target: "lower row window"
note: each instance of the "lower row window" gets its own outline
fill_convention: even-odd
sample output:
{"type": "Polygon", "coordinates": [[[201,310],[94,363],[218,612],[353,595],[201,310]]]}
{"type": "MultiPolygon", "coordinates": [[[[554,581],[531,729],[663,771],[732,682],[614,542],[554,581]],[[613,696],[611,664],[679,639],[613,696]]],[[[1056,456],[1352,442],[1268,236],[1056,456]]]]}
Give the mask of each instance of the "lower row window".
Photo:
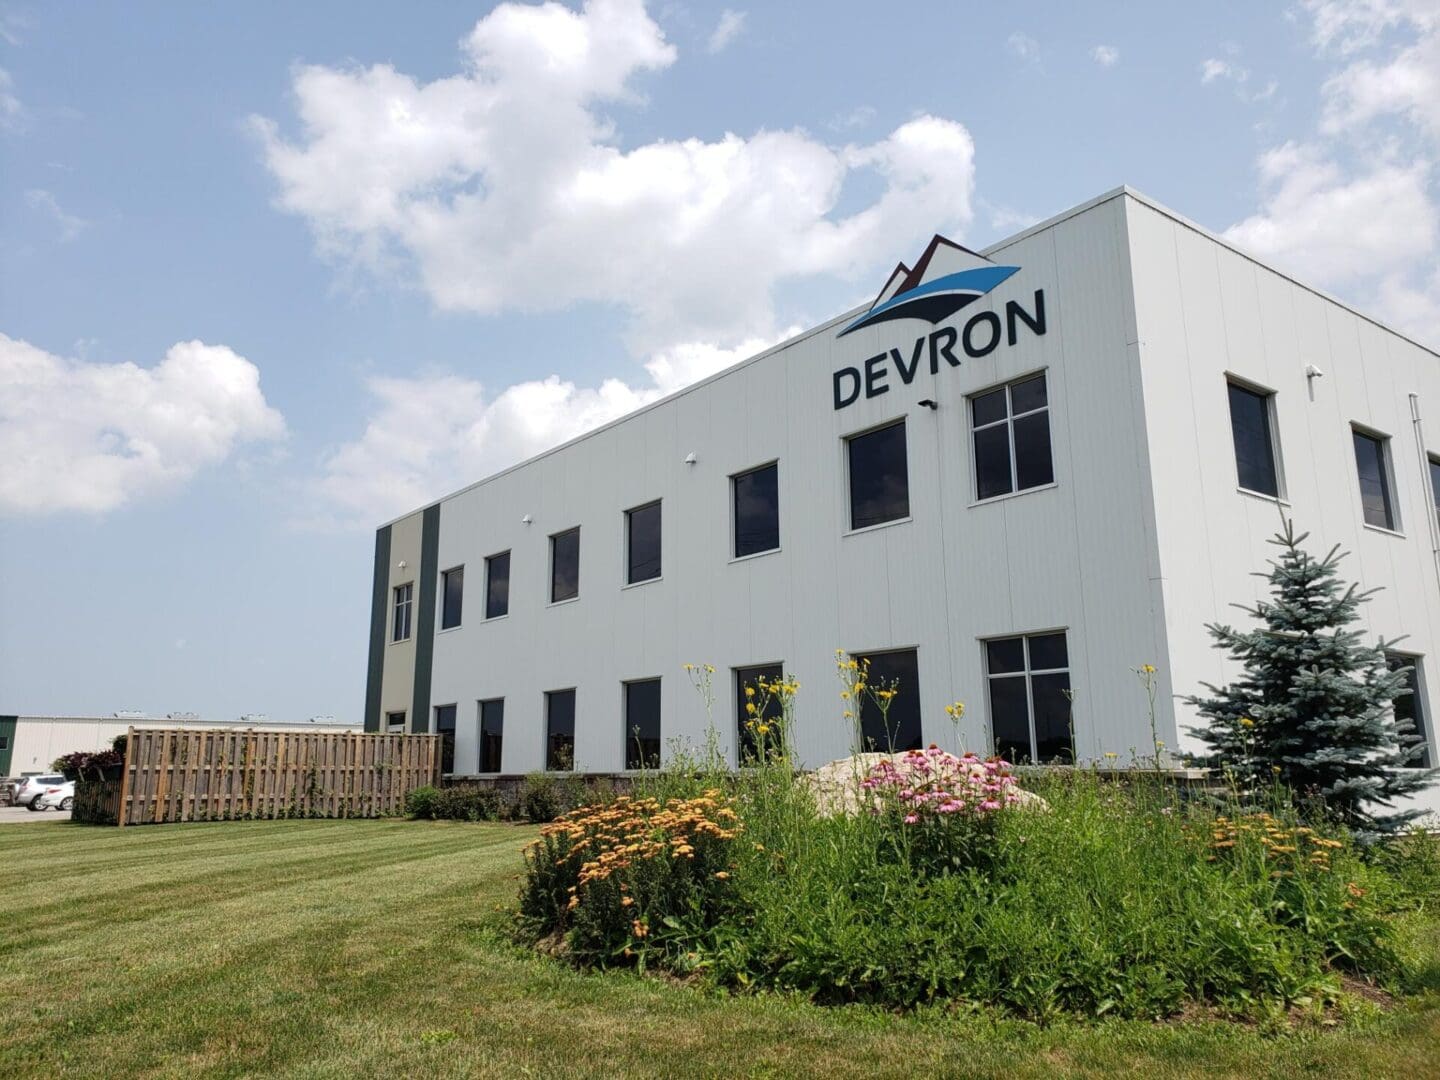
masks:
{"type": "Polygon", "coordinates": [[[390,712],[386,714],[386,723],[387,733],[394,734],[403,734],[405,730],[406,713],[403,710],[398,712],[390,712]]]}
{"type": "Polygon", "coordinates": [[[452,704],[435,707],[435,733],[440,737],[441,761],[441,775],[454,773],[456,717],[457,705],[452,704]]]}
{"type": "Polygon", "coordinates": [[[657,678],[624,684],[625,768],[629,770],[651,768],[658,768],[661,756],[661,680],[657,678]]]}
{"type": "Polygon", "coordinates": [[[575,718],[576,690],[567,690],[546,692],[546,770],[568,771],[574,768],[575,718]]]}
{"type": "Polygon", "coordinates": [[[1427,726],[1419,674],[1421,660],[1418,656],[1396,653],[1386,653],[1387,665],[1391,671],[1406,669],[1404,691],[1393,700],[1392,707],[1396,721],[1409,721],[1413,729],[1410,734],[1424,743],[1421,755],[1410,764],[1414,767],[1433,768],[1434,757],[1427,726]]]}
{"type": "Polygon", "coordinates": [[[484,772],[502,772],[502,749],[504,718],[504,699],[492,699],[479,702],[479,771],[484,772]]]}
{"type": "Polygon", "coordinates": [[[1074,761],[1068,652],[1065,632],[1057,632],[992,639],[986,642],[987,680],[994,752],[1012,762],[1074,761]]]}
{"type": "Polygon", "coordinates": [[[892,753],[922,748],[922,734],[917,651],[913,649],[854,655],[863,669],[870,692],[862,694],[859,706],[860,732],[864,751],[892,753]],[[875,691],[888,691],[894,689],[895,693],[883,708],[875,699],[875,691]]]}

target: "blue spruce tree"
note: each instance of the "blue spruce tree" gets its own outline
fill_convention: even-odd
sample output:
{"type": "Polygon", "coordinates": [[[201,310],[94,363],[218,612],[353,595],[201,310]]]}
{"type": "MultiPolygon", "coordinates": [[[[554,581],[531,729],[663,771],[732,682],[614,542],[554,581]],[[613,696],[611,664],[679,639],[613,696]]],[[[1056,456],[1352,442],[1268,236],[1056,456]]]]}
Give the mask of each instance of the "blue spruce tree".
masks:
{"type": "Polygon", "coordinates": [[[1434,771],[1417,770],[1424,748],[1409,721],[1396,721],[1391,703],[1406,692],[1409,668],[1389,669],[1385,653],[1390,641],[1364,646],[1361,631],[1351,628],[1369,594],[1339,580],[1339,547],[1318,561],[1301,547],[1309,534],[1296,535],[1293,522],[1286,521],[1283,531],[1271,540],[1281,551],[1267,575],[1273,598],[1243,609],[1260,624],[1244,632],[1219,623],[1206,626],[1217,645],[1243,666],[1244,674],[1223,689],[1202,683],[1211,696],[1186,698],[1210,724],[1190,731],[1210,748],[1203,764],[1230,772],[1243,792],[1256,793],[1279,780],[1302,805],[1319,801],[1365,841],[1399,829],[1420,813],[1394,809],[1396,799],[1419,790],[1433,779],[1434,771]]]}

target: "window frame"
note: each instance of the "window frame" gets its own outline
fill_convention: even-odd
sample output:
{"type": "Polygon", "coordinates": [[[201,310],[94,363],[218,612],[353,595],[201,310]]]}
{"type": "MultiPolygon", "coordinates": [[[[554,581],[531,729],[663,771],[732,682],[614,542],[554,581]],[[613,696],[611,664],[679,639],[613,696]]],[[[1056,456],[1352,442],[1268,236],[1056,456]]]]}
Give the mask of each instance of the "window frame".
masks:
{"type": "Polygon", "coordinates": [[[411,640],[413,631],[414,579],[399,585],[392,586],[391,625],[390,645],[397,644],[411,640]],[[405,635],[400,635],[402,607],[403,607],[405,635]],[[406,590],[406,597],[402,604],[400,594],[402,590],[406,590]]]}
{"type": "MultiPolygon", "coordinates": [[[[753,752],[747,757],[747,744],[753,748],[754,738],[746,736],[745,727],[748,721],[745,706],[747,701],[744,690],[746,684],[741,677],[745,674],[778,670],[780,679],[785,679],[785,666],[783,661],[768,661],[735,666],[731,668],[732,711],[736,725],[736,767],[745,767],[747,762],[754,764],[757,760],[753,752]]],[[[755,714],[758,721],[769,718],[773,715],[768,712],[755,714]]],[[[779,710],[780,704],[778,698],[772,697],[769,703],[779,710]]],[[[751,684],[759,679],[767,676],[760,675],[752,677],[751,684]]]]}
{"type": "Polygon", "coordinates": [[[462,623],[464,592],[464,578],[465,564],[461,563],[441,572],[440,577],[440,592],[438,608],[439,624],[438,632],[445,632],[460,628],[462,623]],[[455,622],[447,625],[446,620],[449,613],[449,583],[451,575],[457,573],[461,575],[455,622]]]}
{"type": "MultiPolygon", "coordinates": [[[[1070,627],[1054,627],[1016,633],[1009,633],[979,638],[982,667],[985,680],[987,719],[989,726],[988,752],[994,754],[999,754],[995,725],[993,686],[995,680],[1024,678],[1025,698],[1030,757],[1027,764],[1045,764],[1037,758],[1038,744],[1033,676],[1065,673],[1069,690],[1073,693],[1070,627]],[[1052,636],[1057,634],[1065,636],[1066,666],[1062,668],[1033,668],[1031,664],[1030,638],[1052,636]],[[1018,640],[1022,643],[1023,667],[1021,671],[992,673],[990,669],[989,646],[993,643],[1018,640]]],[[[1069,708],[1070,765],[1077,760],[1074,708],[1072,696],[1069,708]]]]}
{"type": "Polygon", "coordinates": [[[1356,470],[1355,475],[1360,504],[1362,524],[1364,528],[1399,536],[1404,536],[1392,449],[1392,436],[1378,430],[1353,421],[1350,425],[1352,437],[1351,443],[1352,455],[1356,470]],[[1384,496],[1388,519],[1387,524],[1376,524],[1367,519],[1365,509],[1365,496],[1360,474],[1360,463],[1356,443],[1359,438],[1369,439],[1379,447],[1382,492],[1384,496]]]}
{"type": "Polygon", "coordinates": [[[776,458],[729,475],[731,556],[731,562],[758,557],[780,551],[782,547],[780,512],[780,487],[778,465],[780,461],[776,458]],[[739,554],[739,533],[740,519],[738,502],[739,496],[738,481],[770,469],[775,470],[775,545],[739,554]]]}
{"type": "Polygon", "coordinates": [[[842,439],[843,474],[845,487],[843,504],[846,517],[844,535],[848,536],[906,523],[913,520],[913,507],[911,503],[909,481],[908,418],[902,415],[845,435],[842,439]],[[855,525],[855,501],[853,479],[853,448],[856,441],[875,435],[894,427],[900,427],[904,433],[902,442],[905,458],[905,514],[860,526],[855,525]]]}
{"type": "MultiPolygon", "coordinates": [[[[924,701],[921,696],[920,647],[918,643],[859,650],[847,650],[848,656],[857,661],[872,660],[876,657],[889,655],[914,654],[915,682],[911,689],[915,695],[916,709],[916,749],[925,747],[925,724],[924,701]]],[[[873,744],[868,747],[862,745],[861,752],[899,753],[911,748],[900,744],[898,737],[900,733],[898,726],[890,746],[873,744]]],[[[867,694],[864,700],[854,703],[857,715],[853,719],[859,728],[862,744],[866,738],[864,730],[864,715],[865,701],[878,708],[867,694]]],[[[900,693],[906,693],[907,689],[902,682],[900,686],[900,693]]],[[[887,731],[887,738],[892,738],[887,731]]]]}
{"type": "Polygon", "coordinates": [[[576,772],[575,753],[576,736],[575,729],[578,718],[578,689],[574,686],[543,691],[543,717],[542,738],[543,772],[576,772]],[[554,737],[551,731],[551,707],[554,696],[568,693],[571,697],[571,731],[569,735],[571,759],[569,769],[562,769],[552,765],[551,746],[554,737]]]}
{"type": "Polygon", "coordinates": [[[386,712],[386,734],[401,734],[405,733],[408,719],[408,713],[404,710],[386,712]],[[393,729],[397,726],[397,722],[394,718],[398,716],[400,718],[398,722],[399,730],[398,732],[393,729]]]}
{"type": "Polygon", "coordinates": [[[1431,495],[1432,515],[1437,528],[1437,535],[1440,535],[1440,456],[1434,453],[1426,452],[1427,468],[1427,478],[1431,495]]]}
{"type": "Polygon", "coordinates": [[[1047,366],[983,388],[966,395],[966,406],[971,479],[972,507],[1032,492],[1046,490],[1057,486],[1052,418],[1053,410],[1047,366]],[[1048,481],[1022,488],[1018,486],[1018,459],[1015,432],[1015,421],[1044,412],[1050,460],[1050,477],[1048,481]],[[1006,491],[984,496],[980,494],[979,455],[976,448],[976,432],[998,427],[1006,424],[1010,486],[1006,491]],[[1038,378],[1044,381],[1046,399],[1043,406],[1020,413],[1012,412],[1012,387],[1038,378]],[[975,422],[974,401],[1000,390],[1004,390],[1006,414],[1003,418],[976,426],[975,422]]]}
{"type": "Polygon", "coordinates": [[[548,605],[553,606],[578,601],[580,597],[580,526],[576,525],[549,535],[549,562],[548,605]],[[576,537],[575,566],[575,591],[573,595],[557,599],[555,594],[556,590],[556,552],[557,540],[573,533],[576,537]]]}
{"type": "Polygon", "coordinates": [[[663,498],[656,498],[623,511],[623,540],[622,549],[624,561],[624,587],[643,585],[663,580],[664,554],[664,523],[663,498]],[[655,508],[659,514],[659,534],[658,538],[659,555],[656,572],[651,576],[640,578],[634,576],[635,571],[633,545],[633,514],[655,508]]]}
{"type": "Polygon", "coordinates": [[[441,738],[441,757],[440,770],[442,776],[454,774],[455,754],[455,741],[458,728],[458,703],[448,703],[433,706],[431,714],[431,732],[441,738]],[[440,714],[443,709],[448,709],[452,711],[449,743],[448,748],[451,767],[447,770],[444,766],[444,760],[446,748],[444,737],[445,733],[440,726],[440,714]]]}
{"type": "Polygon", "coordinates": [[[498,766],[503,766],[504,748],[505,697],[477,699],[477,771],[483,774],[500,774],[504,770],[498,766]],[[500,720],[499,731],[495,737],[499,740],[499,746],[497,768],[488,770],[484,768],[488,735],[485,728],[485,706],[499,703],[500,709],[500,720]]]}
{"type": "Polygon", "coordinates": [[[482,621],[491,621],[508,617],[511,588],[511,573],[513,569],[513,558],[512,549],[507,549],[484,557],[484,612],[482,621]],[[503,557],[507,560],[504,611],[499,614],[491,614],[492,572],[494,561],[503,557]]]}
{"type": "MultiPolygon", "coordinates": [[[[1436,758],[1430,714],[1426,708],[1425,691],[1426,687],[1423,655],[1390,650],[1386,650],[1384,656],[1388,668],[1393,672],[1392,661],[1400,661],[1396,666],[1408,666],[1412,668],[1412,713],[1415,721],[1413,734],[1419,736],[1424,745],[1421,757],[1406,768],[1431,769],[1436,758]]],[[[1394,701],[1391,702],[1392,718],[1394,717],[1394,701]]]]}
{"type": "Polygon", "coordinates": [[[623,680],[621,686],[621,701],[623,746],[624,751],[623,762],[626,771],[640,771],[659,767],[663,753],[664,726],[663,721],[664,693],[663,677],[659,675],[623,680]],[[640,741],[635,733],[635,726],[630,723],[630,693],[632,688],[654,684],[657,689],[655,753],[654,763],[647,763],[643,755],[643,746],[634,747],[640,754],[640,764],[632,764],[631,753],[632,745],[640,741]]]}
{"type": "Polygon", "coordinates": [[[1230,422],[1237,491],[1272,501],[1286,502],[1288,498],[1283,455],[1278,424],[1277,391],[1228,371],[1225,373],[1226,389],[1226,407],[1230,422]],[[1244,485],[1240,474],[1239,448],[1235,446],[1235,427],[1233,405],[1230,398],[1230,391],[1232,387],[1261,399],[1264,406],[1265,425],[1276,489],[1274,494],[1244,485]]]}

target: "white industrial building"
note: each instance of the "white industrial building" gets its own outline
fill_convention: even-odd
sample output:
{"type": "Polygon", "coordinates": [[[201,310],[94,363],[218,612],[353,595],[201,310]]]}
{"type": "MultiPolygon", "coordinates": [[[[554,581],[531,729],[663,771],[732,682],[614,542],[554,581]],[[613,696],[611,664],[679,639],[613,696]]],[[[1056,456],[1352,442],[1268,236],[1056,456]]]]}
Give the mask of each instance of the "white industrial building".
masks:
{"type": "Polygon", "coordinates": [[[936,237],[913,267],[900,265],[873,302],[617,421],[381,527],[377,537],[365,728],[454,731],[452,773],[519,772],[551,766],[610,772],[704,736],[708,713],[681,666],[706,662],[716,667],[713,719],[734,760],[743,681],[782,668],[800,681],[794,745],[809,765],[845,755],[852,741],[833,667],[836,648],[871,657],[874,673],[902,680],[888,739],[1083,760],[1150,751],[1150,721],[1136,666],[1158,668],[1158,732],[1168,747],[1184,746],[1194,715],[1178,698],[1234,676],[1203,627],[1242,618],[1230,605],[1255,599],[1282,513],[1293,517],[1317,554],[1337,543],[1350,552],[1342,571],[1378,593],[1363,609],[1371,633],[1393,639],[1416,668],[1415,720],[1429,736],[1440,675],[1440,412],[1426,441],[1426,408],[1440,409],[1440,355],[1276,270],[1128,188],[1110,192],[976,254],[936,237]],[[958,699],[968,705],[957,736],[944,706],[958,699]]]}
{"type": "Polygon", "coordinates": [[[110,749],[114,739],[132,728],[165,728],[282,731],[356,731],[358,724],[336,722],[333,717],[317,717],[305,721],[277,722],[260,715],[243,716],[235,720],[203,719],[194,714],[172,714],[160,718],[139,712],[119,712],[104,716],[94,715],[41,716],[37,715],[0,715],[0,777],[17,777],[51,771],[51,763],[63,755],[75,752],[94,752],[110,749]]]}

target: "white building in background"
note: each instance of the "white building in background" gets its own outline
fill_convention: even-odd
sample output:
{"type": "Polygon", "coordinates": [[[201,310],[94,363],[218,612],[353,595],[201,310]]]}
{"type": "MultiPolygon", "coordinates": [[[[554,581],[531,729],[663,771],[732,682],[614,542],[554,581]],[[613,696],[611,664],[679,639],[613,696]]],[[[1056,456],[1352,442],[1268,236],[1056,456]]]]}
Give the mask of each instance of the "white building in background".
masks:
{"type": "Polygon", "coordinates": [[[245,716],[237,720],[203,719],[192,713],[156,717],[140,712],[120,712],[107,716],[62,716],[0,715],[0,777],[22,776],[50,771],[53,760],[72,752],[93,752],[110,749],[114,739],[132,728],[166,728],[279,731],[357,731],[360,724],[335,722],[334,717],[317,717],[307,721],[273,722],[263,716],[245,716]]]}
{"type": "Polygon", "coordinates": [[[1427,434],[1427,409],[1440,409],[1440,355],[1278,271],[1129,189],[1118,189],[974,254],[937,236],[913,267],[899,266],[875,301],[628,416],[381,527],[377,536],[365,729],[454,732],[448,771],[463,774],[562,767],[611,772],[705,735],[707,713],[681,665],[707,662],[717,667],[714,721],[734,760],[744,681],[782,668],[801,682],[794,738],[809,765],[844,756],[852,742],[833,667],[836,648],[871,658],[874,675],[901,680],[888,737],[867,714],[870,737],[901,746],[932,741],[1038,759],[1150,753],[1150,719],[1135,667],[1157,666],[1160,739],[1183,747],[1195,714],[1179,698],[1236,674],[1205,633],[1206,622],[1244,618],[1230,605],[1255,600],[1282,514],[1293,517],[1318,555],[1337,542],[1350,552],[1344,574],[1379,592],[1363,609],[1371,634],[1395,639],[1417,671],[1411,712],[1429,738],[1440,676],[1440,411],[1427,434]],[[968,703],[957,737],[944,706],[968,703]]]}

